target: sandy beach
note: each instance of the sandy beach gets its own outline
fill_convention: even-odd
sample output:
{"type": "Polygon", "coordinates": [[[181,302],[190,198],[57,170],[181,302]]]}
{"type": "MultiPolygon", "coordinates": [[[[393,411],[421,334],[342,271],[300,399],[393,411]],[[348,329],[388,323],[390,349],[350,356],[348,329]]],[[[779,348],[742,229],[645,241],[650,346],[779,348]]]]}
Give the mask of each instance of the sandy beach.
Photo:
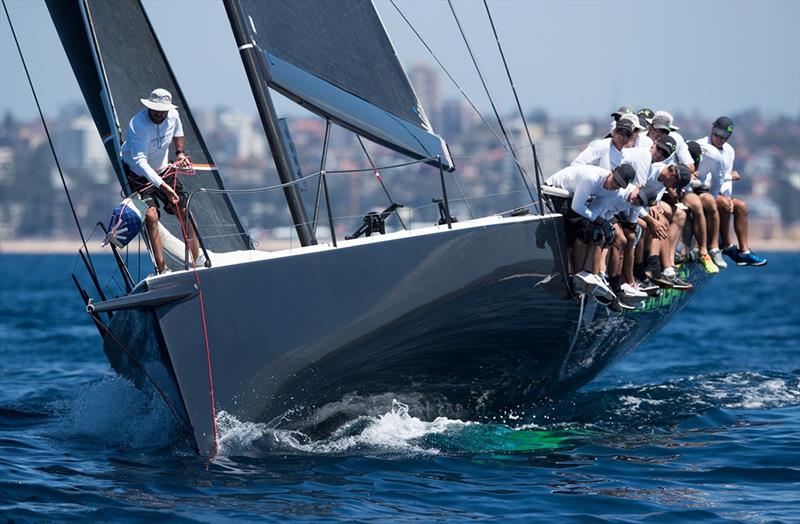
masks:
{"type": "MultiPolygon", "coordinates": [[[[52,239],[31,238],[27,239],[0,239],[0,254],[76,254],[81,244],[80,239],[52,239]]],[[[787,238],[777,239],[751,239],[751,247],[754,251],[765,252],[800,252],[800,233],[787,238]]],[[[297,246],[296,242],[291,247],[288,241],[280,240],[263,241],[259,242],[258,250],[275,251],[297,246]]],[[[110,248],[101,248],[99,241],[91,241],[89,246],[92,253],[105,251],[110,254],[110,248]]]]}

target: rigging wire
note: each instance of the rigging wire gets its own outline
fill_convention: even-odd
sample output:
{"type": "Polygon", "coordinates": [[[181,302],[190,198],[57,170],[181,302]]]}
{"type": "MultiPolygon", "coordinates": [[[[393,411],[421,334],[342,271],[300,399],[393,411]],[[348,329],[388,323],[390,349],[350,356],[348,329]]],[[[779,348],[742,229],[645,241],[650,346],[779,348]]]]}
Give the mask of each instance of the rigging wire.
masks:
{"type": "MultiPolygon", "coordinates": [[[[469,203],[469,199],[466,197],[462,187],[456,176],[453,176],[452,178],[456,185],[461,195],[461,199],[466,206],[471,219],[475,219],[475,216],[473,212],[472,208],[469,203]]],[[[450,200],[456,200],[455,198],[450,200]]]]}
{"type": "Polygon", "coordinates": [[[451,0],[447,1],[463,39],[490,103],[501,130],[507,142],[512,156],[517,166],[520,175],[532,201],[536,201],[531,190],[526,177],[524,168],[517,158],[514,148],[497,109],[490,91],[487,85],[483,74],[476,57],[468,40],[451,0]]]}
{"type": "MultiPolygon", "coordinates": [[[[511,153],[508,147],[465,92],[432,50],[416,29],[396,4],[394,0],[390,0],[391,4],[434,59],[442,70],[461,94],[479,118],[487,128],[492,133],[499,143],[507,152],[511,153]]],[[[513,160],[517,164],[518,168],[522,168],[521,164],[512,153],[513,160]]]]}
{"type": "MultiPolygon", "coordinates": [[[[376,167],[370,155],[367,150],[365,145],[360,135],[356,135],[356,137],[370,164],[370,165],[374,171],[375,177],[377,179],[381,186],[388,199],[390,204],[394,204],[394,201],[384,183],[379,171],[376,167]]],[[[399,212],[396,212],[396,215],[403,229],[406,230],[408,229],[402,219],[399,212]]]]}
{"type": "MultiPolygon", "coordinates": [[[[488,4],[487,0],[483,0],[484,5],[505,69],[517,106],[518,111],[523,123],[530,146],[532,150],[534,160],[535,180],[537,187],[537,194],[539,202],[542,202],[541,185],[541,173],[537,155],[536,148],[533,142],[528,124],[524,115],[518,95],[498,36],[488,4]]],[[[539,206],[540,213],[543,214],[544,210],[543,206],[539,206]]]]}
{"type": "Polygon", "coordinates": [[[35,89],[18,39],[5,1],[6,0],[2,0],[2,4],[24,69],[29,84],[47,137],[50,148],[66,194],[71,211],[85,251],[90,264],[94,271],[94,266],[88,249],[86,240],[79,221],[58,157],[56,153],[52,139],[35,89]]]}

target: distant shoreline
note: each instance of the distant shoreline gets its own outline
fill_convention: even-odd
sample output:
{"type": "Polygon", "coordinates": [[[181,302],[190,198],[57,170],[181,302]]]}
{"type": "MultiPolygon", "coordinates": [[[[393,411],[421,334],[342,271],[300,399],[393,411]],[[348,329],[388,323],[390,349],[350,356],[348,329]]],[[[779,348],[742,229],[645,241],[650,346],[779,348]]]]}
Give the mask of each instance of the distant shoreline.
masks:
{"type": "MultiPolygon", "coordinates": [[[[24,239],[0,240],[0,254],[76,254],[81,244],[80,240],[48,239],[24,239]]],[[[800,252],[800,240],[796,238],[787,239],[751,240],[751,246],[754,251],[767,252],[800,252]]],[[[288,241],[276,241],[268,242],[261,241],[258,250],[271,251],[290,248],[288,241]]],[[[100,248],[98,241],[94,240],[90,243],[91,253],[102,250],[108,254],[112,254],[109,248],[100,248]]]]}
{"type": "MultiPolygon", "coordinates": [[[[35,239],[24,239],[0,240],[0,254],[77,254],[78,250],[82,245],[80,240],[48,239],[37,238],[35,239]]],[[[298,246],[296,240],[293,245],[288,241],[280,240],[276,241],[259,241],[258,249],[264,251],[276,251],[298,246]]],[[[100,248],[100,241],[94,239],[87,242],[91,254],[111,254],[110,248],[100,248]]]]}

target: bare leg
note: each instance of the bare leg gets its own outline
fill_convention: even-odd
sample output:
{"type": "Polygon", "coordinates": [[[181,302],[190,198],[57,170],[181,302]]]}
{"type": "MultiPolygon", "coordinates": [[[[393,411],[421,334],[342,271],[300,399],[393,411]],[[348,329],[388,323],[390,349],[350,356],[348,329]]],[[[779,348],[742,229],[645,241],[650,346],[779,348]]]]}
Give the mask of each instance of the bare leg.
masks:
{"type": "Polygon", "coordinates": [[[645,252],[644,248],[646,244],[652,253],[651,240],[648,233],[646,229],[645,229],[642,237],[639,242],[635,247],[634,258],[635,264],[640,264],[644,263],[645,252]]]}
{"type": "MultiPolygon", "coordinates": [[[[692,215],[692,220],[694,227],[694,234],[697,240],[700,255],[708,255],[707,242],[707,225],[702,203],[698,195],[694,193],[689,193],[684,196],[683,202],[689,209],[692,215]]],[[[685,242],[687,246],[691,246],[691,242],[685,242]]]]}
{"type": "Polygon", "coordinates": [[[145,222],[148,232],[151,247],[156,264],[156,266],[158,273],[162,273],[165,268],[165,262],[163,254],[163,248],[161,239],[158,232],[158,224],[159,224],[157,208],[149,207],[146,212],[145,217],[145,222]]]}
{"type": "Polygon", "coordinates": [[[608,254],[608,248],[603,246],[595,246],[594,249],[595,249],[593,259],[593,273],[597,274],[604,273],[606,269],[606,261],[608,254]]]}
{"type": "Polygon", "coordinates": [[[614,224],[614,228],[616,233],[615,239],[610,249],[609,262],[608,266],[609,270],[608,272],[610,277],[618,277],[622,272],[622,254],[626,240],[622,229],[618,224],[614,224]]]}
{"type": "MultiPolygon", "coordinates": [[[[648,234],[647,237],[648,253],[648,257],[659,254],[661,250],[662,241],[656,237],[648,234]]],[[[637,262],[640,260],[643,264],[644,260],[644,250],[642,250],[642,255],[641,260],[637,258],[637,262]]],[[[638,245],[637,250],[638,252],[638,245]]]]}
{"type": "Polygon", "coordinates": [[[749,252],[748,225],[748,209],[747,205],[743,200],[736,198],[733,199],[734,213],[734,228],[738,241],[740,251],[749,252]]]}
{"type": "Polygon", "coordinates": [[[685,211],[677,207],[673,209],[670,208],[671,215],[670,225],[668,233],[668,241],[664,243],[667,246],[665,250],[662,250],[662,267],[671,267],[674,263],[677,246],[686,221],[687,215],[685,211]]]}
{"type": "Polygon", "coordinates": [[[686,221],[683,228],[682,235],[683,248],[682,254],[685,255],[691,250],[692,245],[692,241],[694,237],[695,222],[691,213],[687,213],[686,221]]]}
{"type": "Polygon", "coordinates": [[[710,251],[713,250],[719,249],[719,243],[718,241],[720,225],[720,218],[715,199],[708,193],[702,193],[700,197],[707,221],[707,244],[710,251]]]}
{"type": "Polygon", "coordinates": [[[720,230],[720,234],[722,238],[722,246],[727,247],[731,245],[730,223],[732,206],[733,206],[730,198],[726,196],[720,195],[716,198],[717,207],[719,215],[720,230]]]}
{"type": "Polygon", "coordinates": [[[631,285],[635,285],[635,281],[633,273],[634,259],[634,245],[636,234],[634,230],[624,230],[625,232],[626,243],[623,254],[623,277],[626,283],[631,285]]]}
{"type": "Polygon", "coordinates": [[[575,243],[573,250],[573,271],[576,273],[585,270],[586,262],[588,255],[589,246],[579,239],[575,243]]]}

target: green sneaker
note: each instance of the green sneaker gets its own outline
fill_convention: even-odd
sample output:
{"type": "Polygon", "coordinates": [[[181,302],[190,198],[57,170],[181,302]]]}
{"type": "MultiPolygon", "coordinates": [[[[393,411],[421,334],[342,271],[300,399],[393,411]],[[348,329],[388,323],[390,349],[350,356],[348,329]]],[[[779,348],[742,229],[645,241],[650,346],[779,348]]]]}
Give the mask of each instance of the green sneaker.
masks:
{"type": "Polygon", "coordinates": [[[714,263],[709,254],[705,254],[700,256],[698,260],[700,264],[706,272],[710,274],[714,274],[719,273],[719,269],[714,263]]]}

